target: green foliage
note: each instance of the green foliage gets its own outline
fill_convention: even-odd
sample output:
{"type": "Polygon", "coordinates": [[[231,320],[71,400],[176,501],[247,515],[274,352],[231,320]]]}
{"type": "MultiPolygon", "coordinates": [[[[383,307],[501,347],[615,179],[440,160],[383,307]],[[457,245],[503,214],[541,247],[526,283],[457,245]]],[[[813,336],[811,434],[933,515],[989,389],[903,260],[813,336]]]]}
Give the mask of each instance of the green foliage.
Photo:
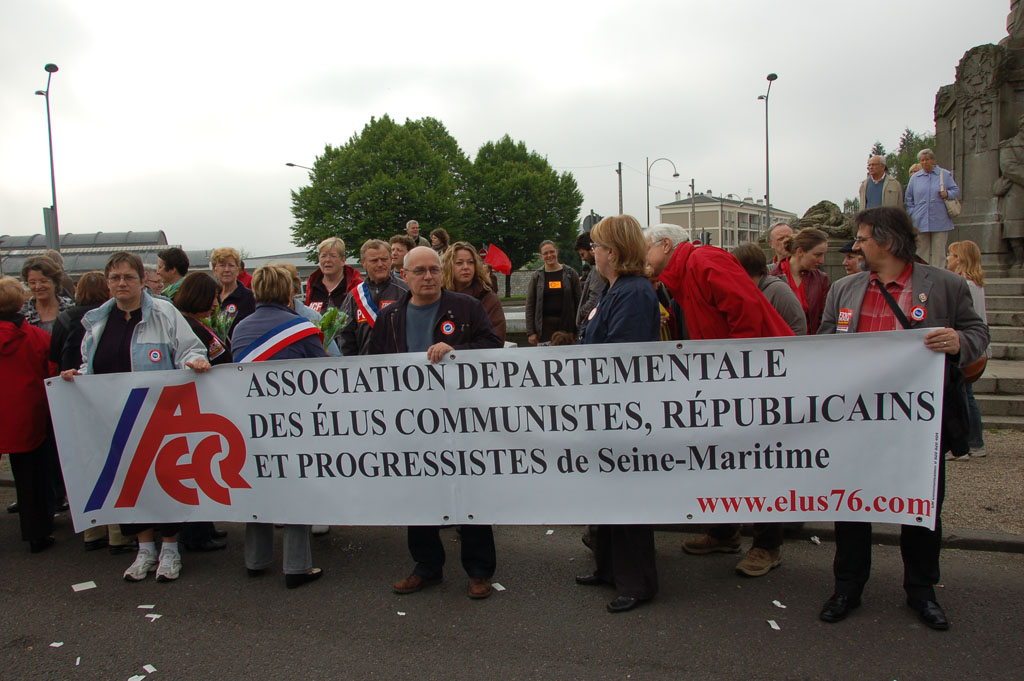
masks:
{"type": "Polygon", "coordinates": [[[885,148],[880,141],[876,141],[869,152],[869,156],[873,156],[877,155],[885,158],[886,154],[885,148]]]}
{"type": "Polygon", "coordinates": [[[460,235],[471,214],[466,203],[466,175],[471,164],[441,122],[430,118],[398,124],[386,115],[379,119],[374,119],[341,147],[326,146],[323,154],[314,162],[311,185],[292,192],[292,211],[296,221],[292,229],[294,243],[313,252],[317,243],[330,236],[339,236],[345,240],[349,252],[356,252],[364,240],[371,238],[388,238],[393,234],[403,232],[406,220],[417,219],[425,233],[440,226],[454,236],[460,235]]]}
{"type": "Polygon", "coordinates": [[[475,212],[475,221],[464,235],[477,246],[494,243],[510,257],[513,269],[518,269],[536,256],[541,241],[548,239],[556,243],[566,256],[570,256],[577,231],[578,217],[583,198],[571,173],[558,174],[542,156],[528,150],[523,142],[515,142],[507,135],[497,141],[485,143],[479,150],[473,165],[469,183],[469,198],[475,212]]]}
{"type": "Polygon", "coordinates": [[[917,160],[917,155],[920,150],[927,148],[934,149],[935,141],[934,135],[920,135],[906,128],[901,136],[897,151],[885,155],[885,160],[890,174],[894,176],[900,183],[905,188],[909,179],[909,169],[917,160]]]}
{"type": "Polygon", "coordinates": [[[854,197],[845,199],[843,205],[843,215],[851,219],[860,209],[860,204],[859,197],[854,197]]]}

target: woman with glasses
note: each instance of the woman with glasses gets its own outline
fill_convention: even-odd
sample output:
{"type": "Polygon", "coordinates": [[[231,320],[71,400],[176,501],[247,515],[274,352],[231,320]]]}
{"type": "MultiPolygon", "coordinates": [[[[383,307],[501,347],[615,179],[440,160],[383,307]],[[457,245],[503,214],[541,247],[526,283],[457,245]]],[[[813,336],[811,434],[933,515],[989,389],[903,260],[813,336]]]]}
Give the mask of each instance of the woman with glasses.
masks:
{"type": "MultiPolygon", "coordinates": [[[[71,369],[61,372],[61,378],[71,381],[79,374],[104,374],[189,368],[199,373],[211,369],[205,348],[182,316],[170,301],[154,298],[144,291],[144,266],[138,255],[118,251],[108,258],[104,271],[111,296],[110,300],[85,314],[82,321],[85,331],[82,347],[83,364],[79,370],[71,369]]],[[[151,525],[121,524],[121,532],[127,535],[136,534],[139,548],[135,561],[124,573],[124,580],[132,582],[142,581],[155,569],[157,581],[174,581],[180,576],[181,559],[177,541],[179,523],[151,525]],[[154,530],[160,530],[162,544],[158,556],[154,530]]]]}
{"type": "MultiPolygon", "coordinates": [[[[627,214],[602,219],[590,232],[596,269],[607,282],[584,327],[581,344],[649,342],[660,340],[661,320],[658,299],[650,280],[646,262],[647,244],[638,221],[627,214]]],[[[593,536],[593,548],[596,566],[592,574],[576,577],[576,583],[586,586],[610,585],[616,589],[617,597],[605,606],[610,613],[625,612],[654,597],[658,588],[653,527],[649,525],[598,525],[593,536]]]]}
{"type": "Polygon", "coordinates": [[[545,240],[540,245],[540,254],[544,265],[532,274],[529,284],[526,298],[525,313],[528,341],[531,345],[546,344],[550,342],[552,334],[558,331],[576,333],[576,312],[582,292],[579,276],[574,269],[559,262],[557,246],[551,240],[545,240]]]}

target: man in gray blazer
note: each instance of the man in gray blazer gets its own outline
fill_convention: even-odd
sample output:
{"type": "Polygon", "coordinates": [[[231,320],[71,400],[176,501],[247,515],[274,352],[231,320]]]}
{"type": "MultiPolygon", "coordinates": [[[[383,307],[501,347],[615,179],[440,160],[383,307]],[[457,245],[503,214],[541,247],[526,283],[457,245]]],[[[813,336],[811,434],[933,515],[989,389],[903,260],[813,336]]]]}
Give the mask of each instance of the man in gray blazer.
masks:
{"type": "MultiPolygon", "coordinates": [[[[929,328],[922,350],[947,354],[946,396],[950,379],[949,364],[964,366],[982,356],[989,341],[988,327],[975,311],[965,279],[948,271],[914,263],[918,235],[906,212],[900,208],[880,207],[860,212],[855,218],[857,229],[854,250],[862,254],[868,270],[834,281],[827,297],[819,334],[902,330],[901,315],[912,328],[929,328]],[[897,314],[892,306],[897,306],[903,314],[897,314]]],[[[940,457],[935,530],[903,524],[900,542],[905,571],[904,584],[908,604],[927,626],[944,631],[950,624],[936,600],[934,586],[938,582],[941,535],[941,509],[944,492],[944,463],[940,457]]],[[[829,623],[840,621],[861,604],[861,594],[870,573],[871,524],[856,522],[836,522],[836,553],[833,566],[835,584],[834,593],[825,604],[819,617],[829,623]]],[[[954,447],[950,421],[952,405],[943,404],[942,451],[954,447]]]]}

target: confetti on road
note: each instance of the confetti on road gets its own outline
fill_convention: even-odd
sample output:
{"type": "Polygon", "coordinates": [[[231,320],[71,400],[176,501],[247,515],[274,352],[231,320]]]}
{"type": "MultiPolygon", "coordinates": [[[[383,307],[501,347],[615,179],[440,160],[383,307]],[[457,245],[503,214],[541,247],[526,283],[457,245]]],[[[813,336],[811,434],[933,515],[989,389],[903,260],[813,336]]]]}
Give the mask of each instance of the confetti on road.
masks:
{"type": "Polygon", "coordinates": [[[770,620],[767,620],[768,625],[774,630],[780,630],[780,628],[778,624],[774,620],[768,619],[770,620]]]}
{"type": "Polygon", "coordinates": [[[493,589],[497,591],[505,591],[506,589],[504,586],[499,583],[495,582],[492,585],[493,589]]]}
{"type": "Polygon", "coordinates": [[[779,601],[777,600],[773,600],[772,602],[776,607],[784,609],[787,607],[779,601]]]}
{"type": "Polygon", "coordinates": [[[407,613],[403,611],[397,611],[397,615],[401,617],[407,616],[406,615],[407,613]]]}
{"type": "Polygon", "coordinates": [[[554,532],[554,530],[550,529],[546,531],[546,535],[552,535],[554,532]]]}
{"type": "Polygon", "coordinates": [[[93,589],[97,587],[96,583],[93,581],[89,581],[72,585],[73,592],[78,592],[86,590],[93,589]]]}
{"type": "Polygon", "coordinates": [[[155,608],[155,604],[144,604],[136,606],[138,609],[142,609],[151,610],[155,608]]]}
{"type": "Polygon", "coordinates": [[[52,642],[52,643],[48,645],[53,648],[58,648],[64,645],[64,643],[62,642],[52,642]]]}
{"type": "Polygon", "coordinates": [[[143,666],[143,670],[151,674],[157,671],[157,669],[152,665],[148,664],[143,666]]]}
{"type": "Polygon", "coordinates": [[[145,679],[145,675],[133,675],[127,680],[130,681],[142,681],[145,679]]]}
{"type": "Polygon", "coordinates": [[[810,541],[816,545],[821,545],[821,540],[816,536],[810,536],[810,541]]]}
{"type": "Polygon", "coordinates": [[[163,615],[150,613],[145,615],[146,618],[150,618],[152,622],[153,621],[162,617],[162,616],[163,615]]]}
{"type": "Polygon", "coordinates": [[[75,666],[79,666],[80,664],[81,658],[79,655],[77,658],[76,656],[75,666]]]}

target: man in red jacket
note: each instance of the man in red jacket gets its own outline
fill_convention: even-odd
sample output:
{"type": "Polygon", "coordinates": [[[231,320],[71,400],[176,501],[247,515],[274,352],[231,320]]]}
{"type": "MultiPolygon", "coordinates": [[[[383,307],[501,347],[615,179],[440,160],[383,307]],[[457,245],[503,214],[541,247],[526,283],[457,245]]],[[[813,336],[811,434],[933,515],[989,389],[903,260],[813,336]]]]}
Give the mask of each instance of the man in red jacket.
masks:
{"type": "MultiPolygon", "coordinates": [[[[648,263],[682,309],[685,339],[759,338],[795,335],[792,330],[754,283],[734,256],[726,251],[714,246],[695,247],[689,240],[689,234],[684,228],[669,224],[660,224],[644,230],[648,244],[648,263]]],[[[753,547],[735,568],[739,573],[753,577],[764,575],[780,564],[783,525],[776,523],[756,523],[753,527],[753,547]]],[[[735,553],[740,550],[740,526],[732,524],[711,525],[706,533],[696,539],[683,542],[682,547],[687,553],[702,555],[716,552],[735,553]]]]}

